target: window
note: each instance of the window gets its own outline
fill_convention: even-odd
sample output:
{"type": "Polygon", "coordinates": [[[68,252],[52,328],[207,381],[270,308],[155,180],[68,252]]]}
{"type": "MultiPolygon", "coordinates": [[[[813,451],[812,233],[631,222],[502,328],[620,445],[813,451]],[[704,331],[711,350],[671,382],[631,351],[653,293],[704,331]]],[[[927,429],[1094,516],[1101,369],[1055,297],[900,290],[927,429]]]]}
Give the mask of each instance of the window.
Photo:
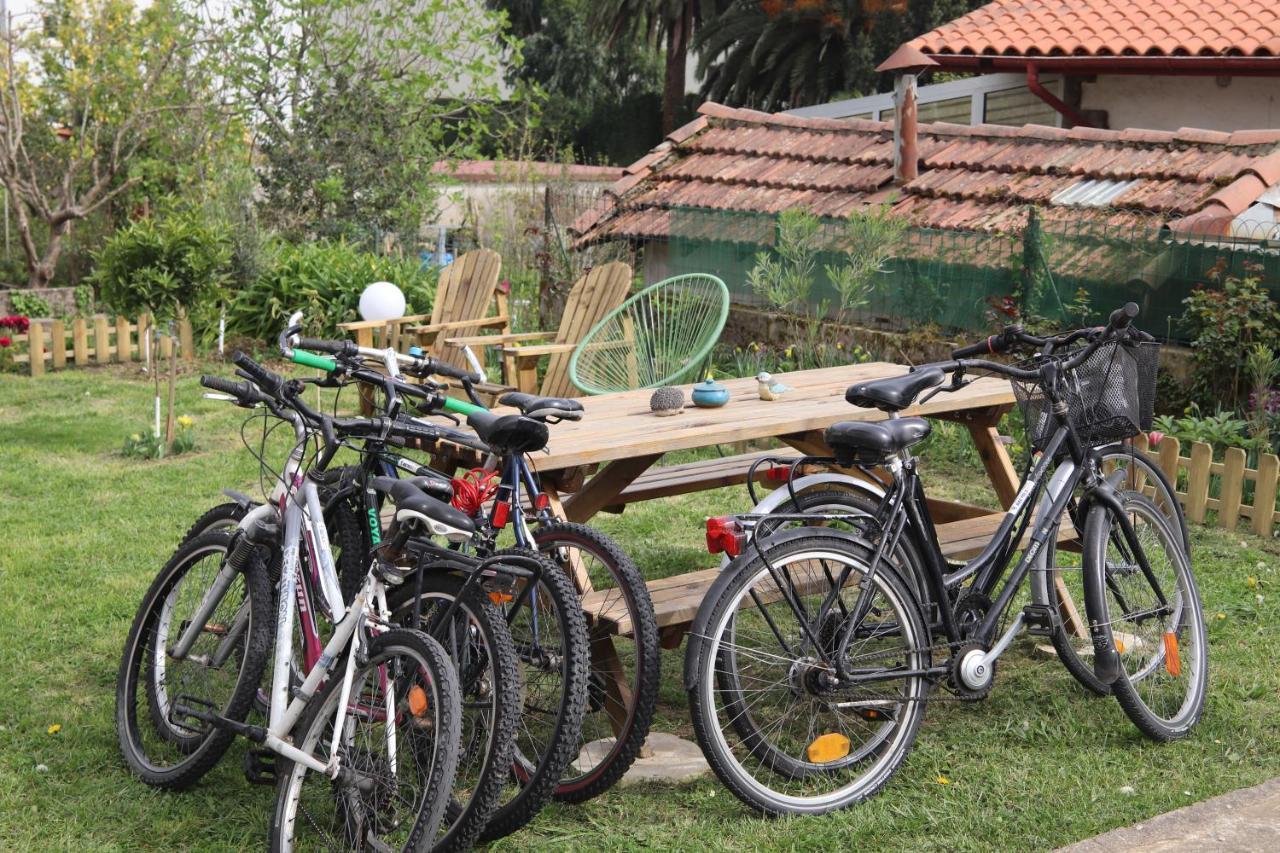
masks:
{"type": "MultiPolygon", "coordinates": [[[[986,93],[983,119],[985,123],[1003,125],[1020,126],[1026,124],[1035,124],[1051,126],[1058,126],[1058,113],[1046,103],[1024,87],[986,93]]],[[[1058,87],[1056,81],[1046,86],[1051,92],[1058,87]]]]}

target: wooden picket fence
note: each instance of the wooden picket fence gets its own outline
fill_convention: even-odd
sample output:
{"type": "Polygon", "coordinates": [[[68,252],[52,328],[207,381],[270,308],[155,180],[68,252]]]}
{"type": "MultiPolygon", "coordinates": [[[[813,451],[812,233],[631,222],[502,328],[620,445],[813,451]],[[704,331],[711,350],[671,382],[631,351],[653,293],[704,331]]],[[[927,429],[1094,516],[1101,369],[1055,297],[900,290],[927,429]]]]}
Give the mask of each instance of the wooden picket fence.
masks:
{"type": "MultiPolygon", "coordinates": [[[[123,317],[113,318],[100,314],[89,318],[76,317],[69,322],[61,319],[32,320],[27,334],[12,335],[16,350],[26,349],[14,354],[14,363],[28,364],[30,376],[40,376],[48,369],[58,370],[71,366],[144,361],[147,346],[145,342],[152,324],[150,316],[145,314],[134,323],[123,317]]],[[[179,356],[185,360],[194,358],[193,332],[189,319],[183,317],[178,324],[179,356]]],[[[171,356],[172,340],[167,334],[159,337],[159,357],[165,361],[171,356]]]]}
{"type": "Polygon", "coordinates": [[[1192,441],[1188,456],[1181,455],[1182,447],[1177,439],[1165,436],[1154,449],[1148,447],[1147,437],[1140,435],[1133,441],[1155,461],[1175,486],[1178,500],[1184,508],[1189,523],[1205,524],[1209,510],[1216,512],[1216,526],[1233,531],[1242,519],[1248,519],[1252,530],[1260,536],[1272,537],[1274,525],[1280,518],[1276,508],[1277,486],[1280,475],[1280,458],[1271,453],[1259,454],[1256,468],[1246,468],[1247,456],[1243,449],[1234,446],[1225,451],[1223,461],[1215,463],[1211,445],[1192,441]],[[1254,483],[1250,502],[1246,495],[1246,483],[1254,483]],[[1184,488],[1178,488],[1180,479],[1184,481],[1184,488]]]}

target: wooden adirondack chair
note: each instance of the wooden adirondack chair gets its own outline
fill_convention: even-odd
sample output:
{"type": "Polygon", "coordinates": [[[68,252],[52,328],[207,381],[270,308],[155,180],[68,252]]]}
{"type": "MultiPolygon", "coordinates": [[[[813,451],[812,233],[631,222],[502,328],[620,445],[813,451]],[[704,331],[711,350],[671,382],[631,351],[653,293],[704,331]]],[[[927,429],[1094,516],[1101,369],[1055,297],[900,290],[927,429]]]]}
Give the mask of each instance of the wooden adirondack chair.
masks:
{"type": "Polygon", "coordinates": [[[577,280],[568,296],[558,331],[484,336],[452,337],[446,342],[455,347],[501,346],[507,387],[493,386],[482,389],[492,395],[512,389],[549,396],[573,396],[577,393],[570,382],[568,373],[570,354],[586,334],[601,320],[625,301],[631,286],[633,275],[631,267],[624,262],[613,262],[596,267],[577,280]],[[541,358],[550,357],[542,382],[538,382],[538,366],[541,358]],[[549,344],[536,344],[532,342],[551,339],[549,344]]]}
{"type": "Polygon", "coordinates": [[[487,249],[477,249],[464,254],[441,271],[432,312],[428,314],[409,315],[394,321],[363,321],[340,324],[340,328],[352,334],[360,346],[401,348],[416,344],[430,355],[457,366],[465,366],[461,349],[444,345],[440,335],[475,335],[483,328],[495,328],[502,332],[510,332],[510,319],[506,294],[499,287],[501,259],[497,252],[487,249]],[[495,306],[489,315],[491,303],[495,306]]]}

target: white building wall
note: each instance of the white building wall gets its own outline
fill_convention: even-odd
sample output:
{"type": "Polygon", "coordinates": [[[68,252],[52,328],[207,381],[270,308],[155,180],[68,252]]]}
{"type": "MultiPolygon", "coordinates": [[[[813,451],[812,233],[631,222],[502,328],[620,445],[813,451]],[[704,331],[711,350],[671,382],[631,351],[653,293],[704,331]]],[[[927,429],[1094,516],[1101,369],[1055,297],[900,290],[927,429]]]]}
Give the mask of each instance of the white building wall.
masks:
{"type": "Polygon", "coordinates": [[[1099,75],[1096,82],[1083,84],[1082,108],[1108,111],[1109,127],[1114,129],[1135,128],[1162,130],[1175,130],[1185,127],[1224,131],[1280,127],[1280,78],[1257,78],[1247,77],[1221,78],[1226,85],[1221,85],[1218,78],[1207,77],[1119,75],[1099,75]]]}

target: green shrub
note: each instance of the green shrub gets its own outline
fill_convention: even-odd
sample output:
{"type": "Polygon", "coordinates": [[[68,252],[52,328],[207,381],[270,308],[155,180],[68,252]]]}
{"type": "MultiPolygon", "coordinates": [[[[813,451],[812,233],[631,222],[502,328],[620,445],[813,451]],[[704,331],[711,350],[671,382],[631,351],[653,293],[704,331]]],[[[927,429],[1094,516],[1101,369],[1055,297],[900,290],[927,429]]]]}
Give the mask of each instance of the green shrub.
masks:
{"type": "Polygon", "coordinates": [[[30,317],[43,318],[50,317],[52,313],[51,305],[40,296],[26,291],[16,290],[10,292],[10,305],[13,313],[30,317]]]}
{"type": "Polygon", "coordinates": [[[437,276],[435,269],[423,270],[418,259],[401,259],[370,254],[339,240],[295,244],[277,240],[268,247],[260,273],[249,285],[231,295],[227,308],[227,332],[273,342],[291,313],[303,311],[307,334],[326,336],[337,335],[337,324],[360,319],[357,310],[360,294],[369,283],[381,280],[393,281],[405,293],[408,313],[427,313],[431,308],[437,276]]]}
{"type": "Polygon", "coordinates": [[[1199,401],[1208,405],[1223,402],[1238,408],[1247,398],[1248,377],[1244,364],[1247,353],[1255,343],[1274,348],[1280,343],[1280,312],[1260,280],[1261,266],[1249,263],[1245,265],[1245,276],[1225,276],[1219,289],[1196,288],[1184,301],[1186,309],[1182,319],[1191,334],[1194,365],[1193,389],[1199,401]]]}

